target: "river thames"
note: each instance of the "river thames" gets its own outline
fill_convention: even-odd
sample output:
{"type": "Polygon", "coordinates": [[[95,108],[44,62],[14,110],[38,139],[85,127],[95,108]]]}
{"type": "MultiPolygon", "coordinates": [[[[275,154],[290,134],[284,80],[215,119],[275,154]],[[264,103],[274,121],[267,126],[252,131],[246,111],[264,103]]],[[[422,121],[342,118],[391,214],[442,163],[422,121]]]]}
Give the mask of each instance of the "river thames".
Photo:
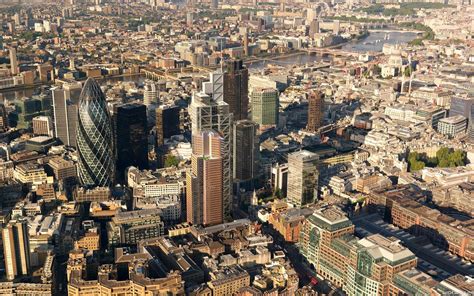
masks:
{"type": "MultiPolygon", "coordinates": [[[[370,33],[366,38],[348,43],[342,46],[343,50],[363,53],[366,52],[381,52],[384,44],[405,44],[417,38],[418,33],[403,31],[369,31],[370,33]]],[[[274,59],[271,60],[254,62],[247,65],[250,70],[254,72],[262,70],[269,64],[279,65],[284,67],[304,65],[310,63],[321,61],[321,57],[319,56],[302,53],[301,55],[279,58],[278,60],[274,59]]],[[[331,58],[327,58],[328,62],[331,58]]]]}
{"type": "MultiPolygon", "coordinates": [[[[417,33],[413,32],[399,31],[372,31],[366,38],[348,43],[342,46],[343,50],[363,53],[364,52],[381,52],[384,44],[405,44],[417,38],[417,33]]],[[[251,72],[258,72],[262,70],[270,64],[286,67],[298,66],[321,61],[330,61],[330,56],[321,60],[321,56],[312,55],[304,53],[288,57],[284,57],[276,59],[257,61],[247,65],[247,66],[251,72]]],[[[18,91],[0,91],[0,102],[4,100],[10,101],[16,98],[26,97],[30,97],[41,92],[41,87],[37,87],[18,91]]],[[[109,82],[124,81],[132,81],[142,83],[145,78],[141,75],[135,75],[135,76],[108,78],[104,78],[104,80],[109,82]]]]}

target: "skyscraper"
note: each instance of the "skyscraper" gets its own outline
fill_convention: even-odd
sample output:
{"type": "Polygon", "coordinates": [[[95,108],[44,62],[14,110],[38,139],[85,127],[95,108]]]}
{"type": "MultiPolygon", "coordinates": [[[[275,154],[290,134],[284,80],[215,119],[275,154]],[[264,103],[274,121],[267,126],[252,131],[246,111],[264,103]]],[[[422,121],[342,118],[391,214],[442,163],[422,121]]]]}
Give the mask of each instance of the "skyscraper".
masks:
{"type": "Polygon", "coordinates": [[[252,120],[257,123],[262,127],[269,126],[273,126],[278,124],[279,98],[278,90],[271,88],[257,88],[252,91],[251,96],[252,100],[251,104],[252,116],[252,120]]]}
{"type": "Polygon", "coordinates": [[[335,35],[339,35],[340,31],[340,21],[338,20],[334,20],[333,25],[333,32],[335,35]]]}
{"type": "Polygon", "coordinates": [[[287,196],[288,202],[296,206],[301,206],[313,203],[316,201],[318,194],[318,182],[319,174],[317,168],[317,162],[319,158],[317,154],[304,150],[295,152],[288,155],[288,162],[289,166],[288,171],[288,192],[287,196]]]}
{"type": "Polygon", "coordinates": [[[223,100],[223,73],[219,71],[211,74],[211,81],[203,84],[203,91],[198,93],[194,93],[189,109],[192,125],[192,133],[197,134],[203,131],[213,130],[218,132],[222,138],[222,147],[221,147],[223,163],[223,167],[222,171],[223,177],[223,211],[225,221],[230,220],[232,207],[232,187],[233,183],[232,168],[232,135],[233,115],[229,111],[229,105],[223,100]]]}
{"type": "Polygon", "coordinates": [[[33,117],[32,123],[33,129],[33,133],[36,135],[52,136],[52,122],[50,117],[48,116],[38,116],[34,118],[33,117]]]}
{"type": "Polygon", "coordinates": [[[322,126],[323,114],[323,107],[324,101],[322,96],[319,91],[313,91],[309,93],[308,100],[308,117],[307,130],[310,132],[316,132],[322,126]]]}
{"type": "Polygon", "coordinates": [[[11,220],[2,230],[2,238],[4,251],[4,255],[6,274],[8,280],[14,280],[16,276],[24,275],[28,275],[30,271],[30,249],[28,233],[28,226],[26,220],[11,220]]]}
{"type": "Polygon", "coordinates": [[[474,140],[474,126],[473,122],[474,118],[474,98],[469,98],[455,97],[451,99],[449,114],[449,117],[453,117],[457,115],[462,115],[468,119],[468,127],[467,131],[469,140],[474,140]]]}
{"type": "Polygon", "coordinates": [[[138,103],[133,103],[117,106],[113,116],[115,126],[114,130],[115,134],[115,144],[117,155],[117,170],[119,179],[123,180],[125,169],[130,166],[134,166],[143,169],[148,168],[148,150],[146,106],[138,103]]]}
{"type": "Polygon", "coordinates": [[[152,104],[157,104],[158,102],[158,91],[157,86],[153,81],[149,81],[145,84],[144,91],[144,99],[143,101],[145,106],[146,104],[147,108],[149,106],[152,104]]]}
{"type": "Polygon", "coordinates": [[[312,38],[314,38],[314,34],[315,34],[319,33],[320,27],[319,21],[317,20],[312,20],[310,24],[309,31],[309,36],[312,38]]]}
{"type": "Polygon", "coordinates": [[[67,146],[76,147],[76,138],[77,116],[77,112],[78,110],[77,105],[73,104],[72,101],[67,99],[68,95],[69,97],[67,90],[60,88],[53,88],[52,91],[53,108],[54,120],[54,133],[55,137],[59,139],[63,144],[67,146]]]}
{"type": "Polygon", "coordinates": [[[0,104],[0,132],[2,132],[8,130],[8,114],[4,104],[0,104]]]}
{"type": "Polygon", "coordinates": [[[162,105],[156,109],[156,129],[157,145],[160,146],[164,144],[164,139],[180,133],[180,108],[177,106],[172,106],[162,105]]]}
{"type": "Polygon", "coordinates": [[[224,75],[224,101],[229,104],[229,110],[233,115],[234,120],[240,120],[248,118],[248,105],[249,101],[248,94],[248,82],[249,78],[248,69],[244,67],[242,60],[234,60],[226,62],[226,72],[224,75]]]}
{"type": "Polygon", "coordinates": [[[243,181],[247,181],[256,178],[259,170],[259,136],[257,135],[258,125],[252,121],[248,120],[242,120],[234,122],[233,135],[233,171],[234,179],[240,182],[243,181]]]}
{"type": "Polygon", "coordinates": [[[115,172],[114,163],[113,137],[111,119],[106,103],[105,97],[97,82],[90,77],[85,84],[81,94],[78,114],[77,135],[77,147],[79,156],[78,169],[80,182],[86,186],[111,186],[114,182],[114,176],[115,172]]]}
{"type": "Polygon", "coordinates": [[[11,70],[11,74],[13,75],[17,75],[19,72],[18,65],[16,48],[12,47],[9,50],[9,54],[11,70]]]}
{"type": "Polygon", "coordinates": [[[213,225],[223,223],[223,177],[222,138],[217,132],[211,131],[197,132],[193,136],[193,153],[191,158],[192,166],[191,170],[187,174],[187,186],[186,197],[187,221],[194,224],[213,225]]]}

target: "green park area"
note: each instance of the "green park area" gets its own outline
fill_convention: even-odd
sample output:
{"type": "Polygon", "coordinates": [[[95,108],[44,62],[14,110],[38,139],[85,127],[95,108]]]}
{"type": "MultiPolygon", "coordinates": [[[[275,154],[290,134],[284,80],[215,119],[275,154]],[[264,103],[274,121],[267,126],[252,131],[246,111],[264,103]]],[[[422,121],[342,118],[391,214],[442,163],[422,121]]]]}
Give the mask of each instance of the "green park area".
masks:
{"type": "Polygon", "coordinates": [[[410,152],[408,156],[409,171],[414,172],[422,169],[426,167],[438,167],[442,168],[451,167],[464,166],[466,163],[466,152],[443,147],[438,150],[435,157],[429,157],[424,153],[410,152]]]}
{"type": "Polygon", "coordinates": [[[369,14],[380,14],[386,16],[409,15],[415,14],[417,10],[422,9],[440,9],[448,7],[453,7],[453,6],[440,3],[432,3],[415,2],[411,3],[401,3],[399,8],[393,7],[386,7],[382,4],[377,4],[364,8],[358,9],[369,14]]]}

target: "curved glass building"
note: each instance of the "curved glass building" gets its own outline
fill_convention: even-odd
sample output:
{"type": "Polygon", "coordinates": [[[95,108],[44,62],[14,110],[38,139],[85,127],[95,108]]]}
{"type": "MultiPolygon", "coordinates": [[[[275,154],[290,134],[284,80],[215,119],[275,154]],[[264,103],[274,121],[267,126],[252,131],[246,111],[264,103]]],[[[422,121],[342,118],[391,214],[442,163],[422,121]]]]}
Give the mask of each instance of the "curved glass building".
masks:
{"type": "Polygon", "coordinates": [[[86,82],[81,93],[78,112],[77,135],[77,146],[79,157],[78,171],[81,184],[85,186],[109,186],[113,185],[114,177],[115,173],[112,125],[111,117],[107,109],[106,100],[104,95],[98,83],[90,77],[86,82]]]}

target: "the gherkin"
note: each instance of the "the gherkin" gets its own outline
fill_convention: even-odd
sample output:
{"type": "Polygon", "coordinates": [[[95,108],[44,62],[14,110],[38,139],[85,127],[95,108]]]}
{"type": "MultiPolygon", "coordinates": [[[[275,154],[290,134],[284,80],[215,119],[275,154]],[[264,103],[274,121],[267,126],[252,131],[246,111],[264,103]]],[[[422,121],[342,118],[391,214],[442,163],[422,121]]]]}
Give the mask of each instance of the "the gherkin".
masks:
{"type": "Polygon", "coordinates": [[[78,167],[79,173],[79,178],[82,185],[90,187],[93,186],[109,186],[113,185],[115,172],[114,163],[113,137],[112,130],[111,117],[108,111],[105,97],[98,83],[90,77],[86,82],[81,93],[78,113],[77,136],[77,146],[79,157],[79,163],[78,167]]]}

